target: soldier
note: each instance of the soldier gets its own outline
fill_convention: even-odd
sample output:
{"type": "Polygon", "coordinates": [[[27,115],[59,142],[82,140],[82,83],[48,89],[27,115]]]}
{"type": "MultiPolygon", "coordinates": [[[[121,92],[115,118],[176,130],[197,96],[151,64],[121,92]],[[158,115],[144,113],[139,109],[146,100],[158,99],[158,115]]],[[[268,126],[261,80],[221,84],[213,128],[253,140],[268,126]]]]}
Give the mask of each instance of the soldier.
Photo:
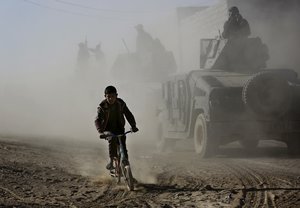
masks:
{"type": "Polygon", "coordinates": [[[82,42],[78,44],[79,49],[78,51],[77,60],[77,64],[80,69],[85,69],[88,65],[88,63],[90,55],[89,50],[87,45],[87,41],[85,41],[85,43],[82,42]]]}
{"type": "Polygon", "coordinates": [[[94,47],[96,48],[90,48],[89,50],[94,53],[96,61],[100,62],[103,61],[104,57],[104,54],[101,48],[101,43],[98,44],[94,47]]]}
{"type": "Polygon", "coordinates": [[[141,54],[148,53],[152,53],[153,49],[154,40],[153,39],[151,35],[145,31],[142,24],[139,24],[135,26],[135,27],[137,31],[136,46],[136,52],[141,54]]]}
{"type": "Polygon", "coordinates": [[[238,8],[234,6],[229,9],[229,16],[228,20],[224,23],[224,30],[222,34],[222,37],[226,39],[231,39],[244,37],[248,37],[250,34],[250,27],[248,21],[242,17],[242,16],[239,12],[238,8]]]}

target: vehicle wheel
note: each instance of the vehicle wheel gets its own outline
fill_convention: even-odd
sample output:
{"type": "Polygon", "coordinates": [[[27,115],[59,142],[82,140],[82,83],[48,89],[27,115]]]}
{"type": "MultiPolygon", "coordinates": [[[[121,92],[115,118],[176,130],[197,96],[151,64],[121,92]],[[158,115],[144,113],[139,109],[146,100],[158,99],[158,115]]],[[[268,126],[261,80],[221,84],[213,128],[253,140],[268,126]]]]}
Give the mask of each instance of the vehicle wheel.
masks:
{"type": "Polygon", "coordinates": [[[203,114],[200,114],[197,118],[195,123],[194,134],[194,145],[196,153],[202,158],[213,156],[215,154],[217,145],[216,145],[212,139],[213,138],[209,138],[209,134],[206,120],[203,114]]]}
{"type": "Polygon", "coordinates": [[[287,111],[290,106],[291,101],[292,97],[290,88],[287,79],[278,72],[260,72],[255,75],[249,79],[246,83],[243,88],[242,95],[243,101],[249,109],[255,113],[259,116],[269,116],[267,117],[274,116],[279,117],[283,115],[287,111]]]}
{"type": "Polygon", "coordinates": [[[163,135],[163,128],[161,123],[158,127],[157,139],[156,146],[157,151],[160,153],[168,152],[173,151],[176,143],[176,141],[172,139],[165,138],[163,135]]]}
{"type": "Polygon", "coordinates": [[[259,141],[260,140],[252,139],[241,139],[243,140],[239,140],[240,145],[244,148],[248,150],[252,150],[256,148],[257,148],[259,141]]]}

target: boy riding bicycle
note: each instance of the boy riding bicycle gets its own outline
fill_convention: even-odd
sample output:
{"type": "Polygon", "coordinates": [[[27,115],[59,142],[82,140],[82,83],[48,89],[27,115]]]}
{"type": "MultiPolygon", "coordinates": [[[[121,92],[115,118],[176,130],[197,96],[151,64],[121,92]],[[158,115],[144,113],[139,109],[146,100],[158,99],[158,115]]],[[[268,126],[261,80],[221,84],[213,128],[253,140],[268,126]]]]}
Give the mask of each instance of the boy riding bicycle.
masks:
{"type": "MultiPolygon", "coordinates": [[[[99,105],[95,122],[96,127],[101,136],[104,132],[109,131],[116,135],[121,134],[125,132],[125,118],[130,124],[132,132],[136,132],[139,130],[136,126],[135,118],[128,108],[125,102],[121,99],[116,96],[118,96],[116,88],[113,86],[107,86],[104,92],[105,98],[99,105]]],[[[109,170],[113,169],[113,159],[117,154],[117,146],[118,140],[109,140],[109,154],[110,160],[106,167],[109,170]]],[[[125,157],[128,162],[128,154],[126,146],[126,136],[122,136],[121,140],[124,150],[125,157]]]]}

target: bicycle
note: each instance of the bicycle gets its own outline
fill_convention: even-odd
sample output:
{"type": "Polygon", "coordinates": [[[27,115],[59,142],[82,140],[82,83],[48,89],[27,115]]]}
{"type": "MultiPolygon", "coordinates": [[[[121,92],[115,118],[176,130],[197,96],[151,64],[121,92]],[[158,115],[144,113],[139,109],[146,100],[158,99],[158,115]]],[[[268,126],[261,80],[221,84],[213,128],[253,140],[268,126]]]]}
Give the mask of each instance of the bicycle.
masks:
{"type": "Polygon", "coordinates": [[[115,135],[114,134],[110,132],[106,132],[104,135],[100,135],[100,138],[108,140],[108,141],[112,139],[118,139],[117,156],[113,158],[113,165],[114,169],[110,170],[110,175],[117,178],[117,181],[118,185],[121,181],[122,176],[123,177],[129,191],[133,191],[134,189],[134,179],[132,175],[131,168],[128,159],[125,158],[124,149],[124,148],[121,141],[121,137],[124,136],[129,133],[132,133],[132,131],[127,131],[123,134],[115,135]]]}

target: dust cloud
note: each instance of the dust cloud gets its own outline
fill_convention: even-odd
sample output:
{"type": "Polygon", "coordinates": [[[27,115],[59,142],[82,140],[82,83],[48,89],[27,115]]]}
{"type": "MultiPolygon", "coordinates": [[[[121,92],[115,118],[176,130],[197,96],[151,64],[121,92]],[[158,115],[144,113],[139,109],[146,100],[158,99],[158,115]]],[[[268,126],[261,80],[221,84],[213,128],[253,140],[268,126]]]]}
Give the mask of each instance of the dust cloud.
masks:
{"type": "Polygon", "coordinates": [[[268,45],[270,58],[267,64],[267,68],[290,68],[300,73],[298,56],[299,52],[300,40],[299,42],[300,28],[298,22],[300,19],[300,5],[298,1],[291,0],[287,1],[273,1],[267,0],[261,1],[255,0],[257,1],[230,1],[235,5],[239,7],[242,15],[247,19],[250,25],[253,37],[261,37],[262,41],[268,45]]]}
{"type": "MultiPolygon", "coordinates": [[[[121,89],[122,85],[109,76],[109,70],[117,54],[127,52],[121,40],[125,37],[130,50],[136,49],[129,43],[133,43],[136,34],[134,27],[140,20],[122,22],[121,17],[115,22],[108,20],[105,24],[100,20],[103,28],[97,26],[97,20],[89,17],[73,16],[65,13],[57,15],[54,11],[21,2],[15,2],[16,5],[7,5],[8,9],[18,9],[23,8],[34,11],[32,15],[22,13],[18,16],[11,17],[11,27],[5,33],[8,41],[2,40],[4,48],[0,55],[4,58],[1,62],[0,93],[1,104],[0,109],[0,129],[1,135],[8,135],[74,138],[85,140],[93,140],[98,137],[94,125],[97,106],[103,98],[103,90],[108,84],[116,85],[120,91],[120,98],[135,104],[130,106],[132,111],[137,117],[136,99],[131,101],[127,99],[128,92],[121,89]],[[87,40],[90,49],[100,42],[106,58],[107,66],[96,69],[94,57],[90,55],[91,62],[83,72],[76,65],[76,61],[79,42],[83,42],[87,40]],[[41,16],[41,12],[45,10],[50,13],[41,16]],[[17,24],[17,20],[22,22],[17,24]]],[[[59,6],[55,4],[50,6],[59,6]]]]}
{"type": "MultiPolygon", "coordinates": [[[[129,10],[133,13],[119,12],[119,8],[112,9],[111,15],[105,13],[104,18],[94,18],[95,11],[85,10],[87,8],[79,8],[69,5],[62,5],[57,2],[53,3],[34,1],[15,1],[1,8],[8,11],[1,13],[1,18],[10,20],[4,25],[8,28],[4,33],[4,37],[0,43],[4,47],[1,53],[2,58],[0,76],[0,97],[1,101],[0,112],[0,135],[32,136],[73,138],[91,141],[98,137],[94,125],[97,106],[103,98],[103,89],[108,85],[115,85],[119,92],[119,96],[124,99],[135,116],[141,130],[139,134],[148,131],[152,134],[154,121],[150,120],[155,117],[153,109],[156,101],[151,100],[148,93],[156,93],[160,86],[160,82],[145,84],[137,78],[124,81],[115,79],[110,75],[110,70],[118,54],[122,54],[135,51],[135,42],[136,34],[135,25],[142,23],[147,31],[155,38],[161,38],[162,42],[170,52],[178,45],[172,46],[164,43],[168,35],[163,36],[150,27],[170,14],[175,14],[176,3],[160,3],[161,7],[158,11],[159,4],[153,3],[147,8],[148,3],[134,5],[129,10]],[[76,61],[79,43],[86,41],[89,48],[93,48],[100,42],[106,61],[106,66],[101,68],[96,66],[94,56],[90,56],[91,61],[85,71],[80,71],[76,65],[76,61]],[[18,15],[9,14],[13,10],[20,11],[18,15]],[[68,12],[77,10],[79,15],[68,12]],[[62,11],[54,10],[63,6],[62,11]],[[134,7],[143,7],[139,10],[134,7]],[[88,14],[87,16],[79,14],[88,14]]],[[[88,6],[97,8],[102,6],[92,1],[88,6]]],[[[119,7],[123,7],[121,1],[119,7]]]]}
{"type": "MultiPolygon", "coordinates": [[[[54,11],[28,4],[25,0],[21,3],[16,1],[16,5],[13,4],[6,6],[7,12],[1,12],[1,18],[13,20],[4,25],[8,27],[4,32],[4,37],[1,41],[3,49],[0,54],[3,58],[0,64],[0,136],[8,136],[33,137],[50,139],[55,138],[96,142],[106,148],[106,142],[99,143],[98,136],[94,124],[97,106],[103,98],[103,91],[106,85],[113,85],[117,87],[119,97],[123,99],[136,118],[140,132],[128,136],[129,153],[137,151],[139,156],[145,156],[153,150],[156,137],[157,118],[155,113],[161,91],[159,82],[145,82],[133,76],[126,80],[116,79],[111,75],[110,70],[118,54],[124,54],[135,51],[135,41],[136,33],[134,26],[140,23],[144,24],[145,30],[151,34],[154,38],[158,38],[166,49],[173,52],[178,67],[178,33],[175,5],[169,6],[162,2],[164,8],[168,8],[168,12],[154,13],[148,13],[141,18],[138,13],[134,16],[115,16],[105,20],[91,16],[50,13],[54,11]],[[88,47],[93,48],[100,42],[106,59],[106,65],[101,67],[97,66],[94,55],[90,57],[91,61],[88,67],[83,71],[76,66],[76,61],[79,43],[87,41],[88,47]],[[10,16],[5,18],[5,14],[11,13],[16,8],[20,12],[19,16],[10,16]],[[36,8],[31,12],[32,7],[36,8]]],[[[288,67],[297,68],[299,64],[298,54],[299,48],[299,35],[300,31],[295,20],[299,19],[299,7],[290,6],[285,9],[280,5],[268,8],[269,12],[264,12],[259,3],[247,4],[244,0],[240,7],[244,17],[253,17],[253,11],[258,13],[257,19],[248,18],[253,34],[257,34],[269,46],[271,59],[270,67],[288,67]],[[271,18],[266,14],[272,14],[271,18]]],[[[83,174],[89,174],[93,165],[93,161],[81,167],[83,174]]],[[[52,5],[48,2],[45,6],[57,7],[57,4],[52,5]]],[[[150,8],[160,8],[160,3],[150,8]]],[[[176,6],[187,6],[188,2],[183,5],[182,3],[176,6]]],[[[146,180],[154,180],[151,175],[146,180]]],[[[103,157],[101,163],[105,163],[103,157]]]]}
{"type": "MultiPolygon", "coordinates": [[[[99,155],[95,150],[107,153],[107,142],[98,140],[98,134],[95,128],[94,123],[98,105],[104,97],[103,89],[108,85],[113,85],[117,87],[119,97],[125,101],[137,120],[137,125],[140,130],[137,134],[128,135],[128,147],[130,153],[138,149],[142,153],[144,148],[151,149],[155,140],[157,123],[155,114],[156,100],[161,91],[159,82],[144,82],[135,77],[125,80],[115,79],[110,72],[112,66],[118,54],[124,54],[134,52],[136,48],[135,44],[136,32],[134,26],[138,24],[144,24],[146,30],[155,38],[162,38],[162,41],[166,40],[167,36],[162,37],[150,26],[170,12],[174,14],[176,5],[172,4],[160,3],[164,6],[158,10],[159,4],[155,4],[148,8],[145,2],[141,11],[134,7],[130,9],[134,14],[118,12],[120,8],[115,8],[116,12],[110,15],[106,14],[102,16],[94,15],[95,11],[88,11],[67,5],[63,6],[56,2],[35,1],[10,1],[2,6],[1,20],[7,20],[4,24],[5,28],[3,37],[0,41],[2,49],[0,53],[2,59],[0,65],[0,136],[11,138],[36,138],[33,142],[43,143],[48,146],[53,141],[64,140],[65,151],[70,151],[70,155],[80,155],[73,158],[77,169],[82,175],[93,175],[99,167],[103,168],[107,160],[107,154],[100,155],[100,161],[95,160],[99,155]],[[90,50],[100,43],[105,56],[106,65],[98,66],[92,52],[85,68],[79,68],[76,62],[79,43],[85,43],[90,50]],[[75,141],[97,143],[101,148],[93,148],[85,156],[66,146],[75,141]],[[91,158],[87,162],[87,157],[91,158]]],[[[101,7],[95,2],[91,2],[91,7],[101,7]]],[[[172,50],[178,46],[171,47],[169,43],[165,49],[172,50]]],[[[152,181],[152,179],[144,178],[143,180],[152,181]]],[[[119,7],[123,7],[121,1],[119,7]]],[[[145,173],[141,174],[145,177],[145,173]]]]}
{"type": "MultiPolygon", "coordinates": [[[[267,45],[269,52],[269,59],[266,68],[269,69],[291,69],[295,71],[299,74],[300,70],[299,66],[300,62],[298,57],[300,45],[299,34],[300,36],[300,28],[298,22],[300,19],[300,6],[299,1],[290,0],[288,1],[274,1],[266,0],[262,1],[256,0],[252,1],[242,0],[243,1],[229,0],[231,6],[236,6],[240,9],[240,13],[248,20],[251,30],[251,37],[260,37],[263,43],[267,45]]],[[[269,145],[272,146],[271,142],[264,143],[260,140],[259,146],[269,145]]],[[[262,133],[264,129],[260,126],[253,126],[249,128],[251,129],[255,128],[260,129],[262,133]]],[[[285,146],[285,144],[276,140],[276,144],[285,146]]],[[[266,136],[259,139],[273,139],[266,136]]],[[[247,135],[252,132],[247,133],[247,135]]]]}

